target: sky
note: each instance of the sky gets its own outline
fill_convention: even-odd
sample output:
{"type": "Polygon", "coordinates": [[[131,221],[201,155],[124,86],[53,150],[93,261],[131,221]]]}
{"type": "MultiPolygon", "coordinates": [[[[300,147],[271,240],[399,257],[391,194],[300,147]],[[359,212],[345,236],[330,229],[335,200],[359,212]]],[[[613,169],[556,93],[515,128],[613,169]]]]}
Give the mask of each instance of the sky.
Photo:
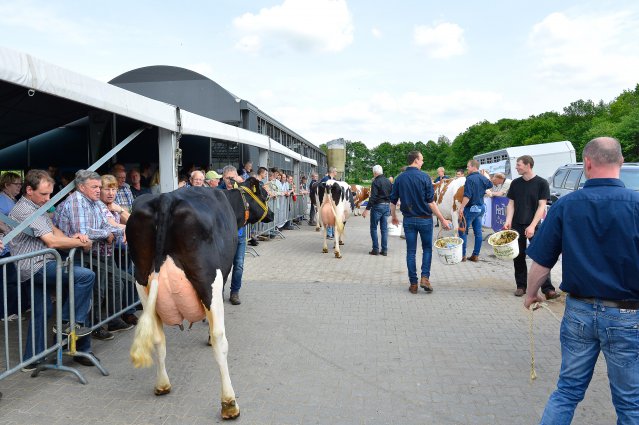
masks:
{"type": "Polygon", "coordinates": [[[205,75],[238,97],[245,99],[316,145],[338,138],[363,142],[370,148],[385,142],[397,143],[436,140],[443,135],[451,140],[477,122],[512,118],[519,119],[549,111],[559,111],[578,99],[610,102],[625,90],[632,90],[639,82],[639,1],[565,1],[559,0],[509,1],[353,0],[218,0],[178,2],[138,0],[99,2],[24,0],[0,0],[0,44],[104,82],[130,70],[150,65],[169,65],[187,68],[205,75]]]}

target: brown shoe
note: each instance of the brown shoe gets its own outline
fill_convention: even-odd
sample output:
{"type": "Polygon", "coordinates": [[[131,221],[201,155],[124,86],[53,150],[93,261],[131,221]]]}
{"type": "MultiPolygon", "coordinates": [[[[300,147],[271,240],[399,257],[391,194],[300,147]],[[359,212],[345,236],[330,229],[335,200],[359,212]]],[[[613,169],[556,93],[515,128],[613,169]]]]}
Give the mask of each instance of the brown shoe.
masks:
{"type": "Polygon", "coordinates": [[[418,286],[415,282],[415,284],[410,284],[409,291],[409,292],[413,294],[417,294],[418,290],[418,286]]]}
{"type": "Polygon", "coordinates": [[[516,297],[520,297],[524,295],[526,291],[522,288],[517,288],[517,289],[514,294],[516,297]]]}
{"type": "Polygon", "coordinates": [[[467,259],[470,261],[474,262],[478,262],[479,260],[479,256],[477,255],[472,255],[467,259]]]}
{"type": "Polygon", "coordinates": [[[467,261],[467,257],[465,256],[462,257],[462,262],[466,262],[467,261]]]}
{"type": "Polygon", "coordinates": [[[234,292],[230,294],[230,296],[229,300],[232,305],[237,305],[241,304],[241,301],[237,292],[234,292]]]}
{"type": "Polygon", "coordinates": [[[370,251],[369,254],[375,256],[379,255],[379,252],[378,251],[373,249],[373,250],[370,251]]]}
{"type": "Polygon", "coordinates": [[[433,289],[431,285],[428,277],[422,275],[420,283],[420,287],[424,289],[424,291],[428,293],[432,293],[433,291],[433,289]]]}
{"type": "Polygon", "coordinates": [[[551,290],[545,293],[545,298],[548,300],[555,299],[560,297],[560,294],[553,290],[551,290]]]}

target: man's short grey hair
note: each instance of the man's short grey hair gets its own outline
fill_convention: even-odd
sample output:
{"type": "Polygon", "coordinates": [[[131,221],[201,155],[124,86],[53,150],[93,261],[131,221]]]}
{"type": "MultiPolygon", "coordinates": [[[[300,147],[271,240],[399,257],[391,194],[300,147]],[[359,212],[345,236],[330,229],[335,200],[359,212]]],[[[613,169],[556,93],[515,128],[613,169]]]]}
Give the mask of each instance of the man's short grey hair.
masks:
{"type": "Polygon", "coordinates": [[[337,172],[337,168],[335,167],[329,167],[328,173],[337,172]]]}
{"type": "Polygon", "coordinates": [[[203,171],[199,170],[193,170],[195,171],[191,172],[190,178],[192,179],[196,173],[202,174],[201,175],[203,180],[205,177],[205,173],[203,171]]]}
{"type": "Polygon", "coordinates": [[[383,174],[383,169],[381,165],[375,165],[372,167],[372,171],[374,174],[381,175],[383,174]]]}
{"type": "Polygon", "coordinates": [[[85,170],[80,170],[76,172],[75,177],[75,182],[76,186],[83,184],[84,184],[89,180],[101,180],[100,176],[97,172],[93,171],[85,170]]]}
{"type": "Polygon", "coordinates": [[[228,165],[223,168],[222,173],[223,176],[227,174],[228,173],[233,172],[237,172],[237,168],[232,165],[228,165]]]}
{"type": "Polygon", "coordinates": [[[623,162],[623,157],[620,144],[615,138],[609,137],[599,137],[588,142],[584,148],[582,156],[589,159],[599,165],[621,165],[623,162]]]}

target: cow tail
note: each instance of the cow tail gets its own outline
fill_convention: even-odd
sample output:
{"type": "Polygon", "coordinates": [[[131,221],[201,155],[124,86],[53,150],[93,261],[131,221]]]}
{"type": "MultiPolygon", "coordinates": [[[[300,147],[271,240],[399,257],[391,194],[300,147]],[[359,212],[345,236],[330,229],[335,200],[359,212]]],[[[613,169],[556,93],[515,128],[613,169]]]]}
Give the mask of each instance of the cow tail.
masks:
{"type": "Polygon", "coordinates": [[[130,351],[131,360],[135,368],[150,367],[153,363],[152,352],[154,344],[159,337],[158,327],[161,326],[156,311],[156,305],[159,288],[158,273],[154,273],[150,278],[150,282],[147,302],[135,330],[135,336],[130,351]]]}
{"type": "MultiPolygon", "coordinates": [[[[159,204],[155,217],[156,229],[169,229],[171,217],[171,200],[168,196],[160,195],[159,204]]],[[[154,266],[154,270],[157,275],[161,266],[164,261],[165,253],[165,247],[167,231],[156,231],[154,266]]]]}

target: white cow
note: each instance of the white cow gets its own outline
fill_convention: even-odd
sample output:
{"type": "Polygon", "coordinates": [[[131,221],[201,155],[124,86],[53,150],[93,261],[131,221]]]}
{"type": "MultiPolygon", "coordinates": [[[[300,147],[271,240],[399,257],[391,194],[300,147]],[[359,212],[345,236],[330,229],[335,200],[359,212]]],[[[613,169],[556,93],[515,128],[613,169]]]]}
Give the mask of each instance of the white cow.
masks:
{"type": "Polygon", "coordinates": [[[441,213],[446,219],[451,221],[455,229],[459,229],[459,209],[462,202],[466,177],[458,177],[453,179],[444,179],[437,183],[434,183],[434,191],[435,189],[434,199],[441,213]]]}
{"type": "Polygon", "coordinates": [[[343,244],[344,226],[352,211],[351,204],[351,188],[347,183],[330,179],[324,183],[319,185],[318,192],[318,196],[321,200],[318,217],[318,224],[324,228],[324,238],[323,253],[328,253],[327,240],[327,226],[334,226],[334,254],[336,258],[342,258],[339,246],[343,244]]]}

